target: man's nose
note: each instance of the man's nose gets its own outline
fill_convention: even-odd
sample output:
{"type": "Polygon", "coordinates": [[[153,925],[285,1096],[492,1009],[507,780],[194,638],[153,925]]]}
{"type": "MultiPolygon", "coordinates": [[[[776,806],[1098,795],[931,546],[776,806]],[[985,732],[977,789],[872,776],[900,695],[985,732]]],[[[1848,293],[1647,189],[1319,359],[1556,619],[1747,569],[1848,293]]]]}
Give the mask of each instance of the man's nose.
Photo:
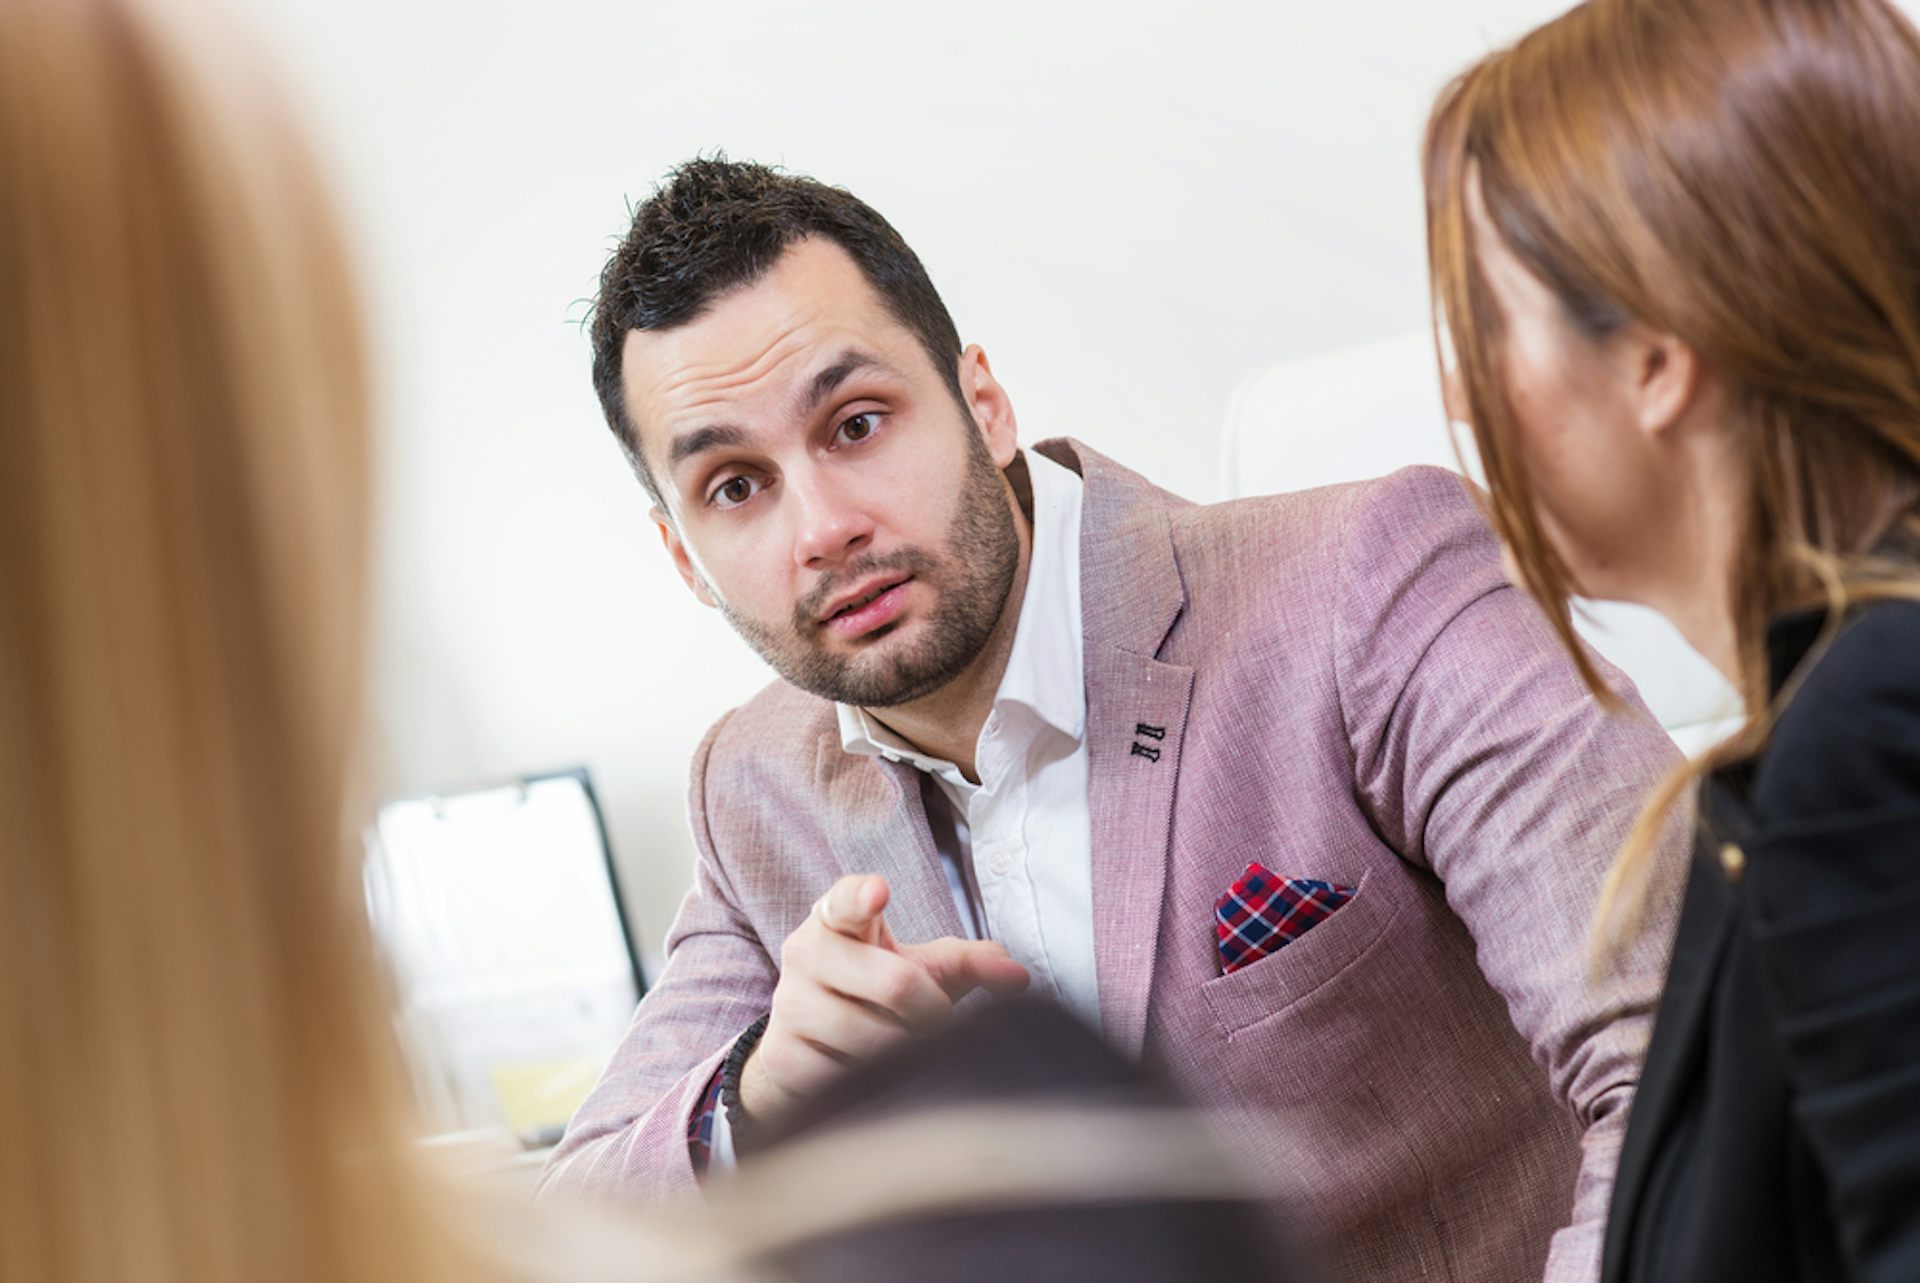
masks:
{"type": "Polygon", "coordinates": [[[797,501],[793,506],[797,521],[794,542],[795,559],[800,568],[812,570],[827,569],[842,563],[869,546],[873,539],[874,525],[866,506],[838,486],[822,482],[804,482],[796,486],[789,480],[789,492],[797,501]]]}

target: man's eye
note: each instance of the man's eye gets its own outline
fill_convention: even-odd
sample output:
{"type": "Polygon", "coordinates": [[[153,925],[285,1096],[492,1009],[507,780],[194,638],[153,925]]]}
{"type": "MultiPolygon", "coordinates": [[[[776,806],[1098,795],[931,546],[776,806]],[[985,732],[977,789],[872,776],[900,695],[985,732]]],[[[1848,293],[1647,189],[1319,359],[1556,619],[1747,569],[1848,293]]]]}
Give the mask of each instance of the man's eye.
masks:
{"type": "Polygon", "coordinates": [[[862,413],[850,417],[839,425],[838,436],[850,443],[857,443],[869,438],[877,430],[879,415],[872,413],[862,413]]]}
{"type": "Polygon", "coordinates": [[[736,507],[750,499],[757,491],[757,487],[749,477],[742,475],[736,475],[725,481],[714,490],[709,499],[709,504],[722,509],[736,507]]]}

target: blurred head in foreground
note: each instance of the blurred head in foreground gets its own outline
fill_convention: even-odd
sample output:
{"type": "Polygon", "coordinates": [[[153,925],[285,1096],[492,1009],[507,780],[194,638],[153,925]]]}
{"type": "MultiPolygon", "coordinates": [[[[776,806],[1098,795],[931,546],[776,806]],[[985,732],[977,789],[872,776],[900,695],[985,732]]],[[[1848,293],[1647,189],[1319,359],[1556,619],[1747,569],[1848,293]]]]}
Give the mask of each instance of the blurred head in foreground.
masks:
{"type": "Polygon", "coordinates": [[[1772,725],[1764,631],[1771,616],[1801,608],[1920,594],[1910,571],[1874,554],[1913,522],[1920,493],[1920,220],[1920,36],[1887,0],[1590,0],[1470,68],[1443,93],[1430,120],[1425,150],[1430,262],[1453,417],[1468,420],[1490,485],[1490,515],[1522,584],[1543,604],[1591,687],[1608,694],[1570,629],[1571,595],[1634,600],[1661,610],[1741,690],[1749,722],[1741,735],[1671,777],[1658,793],[1610,878],[1601,915],[1627,930],[1664,815],[1704,772],[1760,750],[1772,725]]]}
{"type": "Polygon", "coordinates": [[[1115,1052],[1099,1035],[1049,1001],[1028,997],[974,1005],[939,1033],[854,1066],[827,1088],[748,1137],[734,1182],[715,1186],[714,1210],[731,1216],[730,1237],[761,1240],[761,1260],[793,1283],[845,1283],[912,1278],[918,1283],[957,1283],[996,1278],[1045,1279],[1055,1283],[1137,1278],[1182,1283],[1248,1278],[1290,1283],[1323,1277],[1228,1156],[1237,1129],[1267,1125],[1256,1113],[1209,1121],[1183,1105],[1173,1086],[1115,1052]],[[831,1201],[815,1192],[825,1172],[833,1172],[831,1201]]]}
{"type": "Polygon", "coordinates": [[[377,1034],[382,1017],[354,904],[355,870],[343,841],[342,806],[358,712],[367,495],[367,393],[353,291],[326,192],[268,77],[213,14],[138,0],[0,0],[0,649],[0,1166],[0,1278],[10,1283],[428,1280],[453,1272],[407,1160],[398,1081],[377,1034]]]}

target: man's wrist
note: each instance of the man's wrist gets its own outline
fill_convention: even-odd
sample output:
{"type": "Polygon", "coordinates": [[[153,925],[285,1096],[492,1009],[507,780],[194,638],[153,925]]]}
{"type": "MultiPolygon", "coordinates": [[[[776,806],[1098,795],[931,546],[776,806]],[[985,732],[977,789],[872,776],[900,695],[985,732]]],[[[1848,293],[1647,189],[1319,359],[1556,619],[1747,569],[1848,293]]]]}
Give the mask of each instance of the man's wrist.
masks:
{"type": "Polygon", "coordinates": [[[763,1015],[750,1026],[735,1043],[722,1066],[720,1081],[720,1101],[737,1147],[747,1139],[753,1124],[752,1116],[743,1098],[742,1085],[750,1059],[766,1030],[770,1017],[763,1015]]]}

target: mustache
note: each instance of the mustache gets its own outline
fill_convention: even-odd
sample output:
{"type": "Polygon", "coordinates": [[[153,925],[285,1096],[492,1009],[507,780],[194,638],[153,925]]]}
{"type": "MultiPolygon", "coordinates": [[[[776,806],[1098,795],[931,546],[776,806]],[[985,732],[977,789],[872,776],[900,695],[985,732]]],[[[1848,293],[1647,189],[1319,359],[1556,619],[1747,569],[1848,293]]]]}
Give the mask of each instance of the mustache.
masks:
{"type": "Polygon", "coordinates": [[[879,574],[900,574],[923,578],[938,567],[938,561],[920,548],[908,548],[885,556],[863,557],[823,576],[819,583],[796,604],[793,615],[794,630],[802,636],[809,636],[824,627],[819,618],[829,602],[842,591],[842,586],[879,574]]]}

